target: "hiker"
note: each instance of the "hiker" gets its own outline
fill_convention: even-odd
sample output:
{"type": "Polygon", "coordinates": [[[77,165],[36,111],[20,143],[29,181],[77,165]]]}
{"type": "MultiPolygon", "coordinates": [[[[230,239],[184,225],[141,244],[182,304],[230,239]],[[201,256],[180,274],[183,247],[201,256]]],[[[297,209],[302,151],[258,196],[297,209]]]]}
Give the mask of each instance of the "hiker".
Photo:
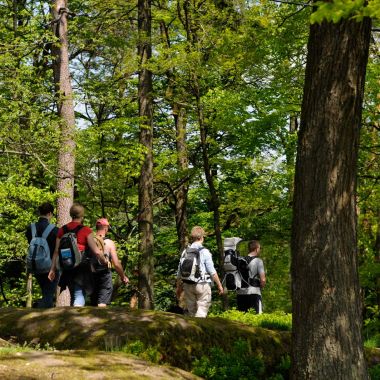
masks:
{"type": "Polygon", "coordinates": [[[192,244],[183,251],[178,268],[177,275],[177,282],[176,293],[178,300],[183,290],[189,316],[202,317],[206,317],[211,303],[211,286],[215,281],[218,287],[219,294],[223,294],[223,288],[218,275],[215,269],[211,254],[209,250],[203,247],[205,232],[202,227],[194,226],[191,232],[191,238],[192,244]]]}
{"type": "Polygon", "coordinates": [[[96,239],[100,239],[102,242],[102,246],[104,250],[104,254],[107,258],[107,265],[103,265],[95,259],[93,263],[94,273],[94,290],[91,296],[91,304],[94,306],[104,307],[110,304],[113,290],[112,275],[111,267],[114,267],[120,278],[123,283],[128,284],[129,280],[127,276],[125,275],[117,255],[115,243],[111,239],[107,239],[106,236],[109,229],[109,221],[105,218],[99,218],[96,223],[96,239]]]}
{"type": "Polygon", "coordinates": [[[263,261],[259,258],[261,247],[259,241],[253,240],[248,243],[248,248],[249,252],[248,257],[250,260],[248,264],[248,287],[237,289],[237,306],[239,311],[247,312],[251,308],[255,309],[257,314],[262,314],[262,302],[261,289],[265,287],[266,279],[263,261]]]}
{"type": "Polygon", "coordinates": [[[39,215],[39,220],[35,223],[30,224],[27,228],[26,235],[29,244],[29,251],[31,251],[31,255],[27,254],[27,260],[28,272],[33,273],[41,289],[42,299],[37,305],[41,308],[46,308],[53,307],[55,293],[59,274],[56,274],[54,282],[49,280],[48,276],[54,251],[58,228],[50,222],[54,212],[54,206],[50,203],[47,202],[42,204],[38,207],[39,215]],[[32,246],[35,241],[35,237],[43,238],[47,244],[48,249],[47,256],[47,265],[46,265],[36,258],[36,252],[32,246]]]}
{"type": "Polygon", "coordinates": [[[52,263],[52,266],[48,276],[52,282],[55,278],[55,273],[58,265],[62,268],[62,274],[59,283],[62,291],[68,286],[71,296],[71,306],[84,306],[86,295],[90,295],[93,290],[93,275],[91,269],[90,261],[84,258],[95,255],[102,264],[106,265],[107,261],[101,251],[97,246],[91,228],[87,227],[82,224],[84,217],[84,207],[78,203],[74,203],[70,209],[70,214],[72,221],[60,228],[58,231],[52,263]],[[64,240],[69,233],[75,234],[76,238],[74,250],[80,251],[81,259],[72,269],[65,269],[65,264],[63,255],[63,251],[67,250],[60,247],[61,240],[64,240]]]}

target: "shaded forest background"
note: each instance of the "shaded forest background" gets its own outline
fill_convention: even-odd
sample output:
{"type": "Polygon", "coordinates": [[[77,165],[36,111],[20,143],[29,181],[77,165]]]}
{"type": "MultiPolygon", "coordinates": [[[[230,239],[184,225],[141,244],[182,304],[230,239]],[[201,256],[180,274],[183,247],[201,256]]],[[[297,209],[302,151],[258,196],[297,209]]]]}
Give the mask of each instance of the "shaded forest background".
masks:
{"type": "MultiPolygon", "coordinates": [[[[174,285],[180,247],[186,243],[185,232],[195,225],[202,225],[209,234],[205,243],[219,266],[218,237],[238,236],[246,240],[259,238],[263,247],[262,255],[267,271],[268,285],[263,294],[265,311],[291,311],[290,282],[290,243],[294,170],[311,8],[306,4],[286,4],[269,1],[250,3],[235,1],[183,1],[176,2],[152,1],[152,58],[143,66],[152,73],[153,125],[154,308],[166,311],[174,302],[174,285]]],[[[97,217],[106,216],[112,224],[111,237],[117,243],[119,254],[131,280],[131,286],[116,288],[114,305],[126,305],[137,287],[139,256],[139,180],[147,149],[140,141],[142,119],[139,112],[139,82],[141,34],[138,25],[138,10],[135,2],[81,0],[70,2],[68,11],[70,68],[74,96],[76,132],[74,199],[86,206],[86,224],[93,226],[97,217]]],[[[43,201],[56,202],[63,194],[57,191],[58,153],[62,139],[58,107],[65,95],[57,91],[54,75],[53,48],[57,43],[48,2],[23,0],[0,1],[0,213],[3,221],[0,236],[0,271],[5,299],[0,300],[0,305],[24,306],[26,302],[25,255],[27,244],[24,234],[27,225],[36,219],[36,208],[43,201]]],[[[380,300],[379,85],[379,36],[374,29],[370,50],[361,133],[357,199],[358,203],[359,257],[364,320],[369,332],[376,331],[380,300]]],[[[223,309],[221,301],[214,297],[213,312],[223,309]]],[[[234,306],[233,293],[229,305],[234,306]]]]}

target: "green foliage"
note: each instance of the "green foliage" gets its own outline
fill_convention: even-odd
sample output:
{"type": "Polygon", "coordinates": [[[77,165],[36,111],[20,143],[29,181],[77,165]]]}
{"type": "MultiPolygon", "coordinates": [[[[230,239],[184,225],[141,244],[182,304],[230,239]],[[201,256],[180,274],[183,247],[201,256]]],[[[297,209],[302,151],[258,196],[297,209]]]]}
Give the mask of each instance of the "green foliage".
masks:
{"type": "Polygon", "coordinates": [[[162,356],[159,351],[158,347],[146,346],[141,340],[137,340],[130,343],[120,348],[114,348],[113,351],[115,350],[123,352],[137,356],[145,360],[149,361],[153,363],[157,363],[161,362],[162,356]]]}
{"type": "Polygon", "coordinates": [[[371,0],[367,1],[361,0],[333,0],[332,2],[318,1],[315,4],[318,10],[311,15],[311,23],[320,23],[324,21],[337,23],[343,19],[355,18],[358,21],[362,21],[363,17],[371,17],[375,19],[380,18],[380,2],[377,0],[371,0]]]}
{"type": "Polygon", "coordinates": [[[218,347],[212,348],[207,356],[203,356],[199,359],[196,359],[193,364],[193,373],[206,379],[242,379],[261,379],[265,369],[262,359],[251,355],[251,349],[246,341],[242,340],[237,340],[233,345],[230,352],[227,353],[218,347]]]}
{"type": "Polygon", "coordinates": [[[379,380],[380,378],[380,364],[377,364],[377,365],[370,367],[369,370],[370,379],[373,380],[379,380]]]}
{"type": "Polygon", "coordinates": [[[251,310],[245,313],[239,311],[235,309],[230,309],[232,310],[225,311],[219,314],[212,314],[209,316],[216,316],[228,319],[237,321],[256,327],[261,327],[270,329],[279,330],[290,331],[292,324],[292,318],[291,314],[286,314],[282,312],[279,312],[267,314],[266,313],[260,314],[256,314],[254,310],[251,310]]]}

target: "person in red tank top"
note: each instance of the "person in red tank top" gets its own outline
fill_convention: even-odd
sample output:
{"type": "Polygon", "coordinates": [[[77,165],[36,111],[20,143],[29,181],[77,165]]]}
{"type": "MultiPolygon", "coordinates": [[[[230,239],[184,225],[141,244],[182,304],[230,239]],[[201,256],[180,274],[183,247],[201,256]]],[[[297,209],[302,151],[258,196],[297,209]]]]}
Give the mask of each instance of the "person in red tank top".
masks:
{"type": "MultiPolygon", "coordinates": [[[[92,284],[93,282],[91,270],[88,266],[78,266],[73,270],[64,272],[61,277],[59,284],[62,290],[67,286],[69,287],[71,298],[71,304],[74,306],[84,306],[86,295],[90,295],[92,291],[92,284]]],[[[101,263],[107,264],[107,262],[103,254],[97,246],[93,236],[91,228],[84,226],[77,232],[77,242],[79,250],[84,251],[89,248],[101,263]]],[[[84,207],[78,203],[74,203],[70,209],[70,214],[72,221],[64,226],[70,231],[74,230],[77,227],[82,224],[84,217],[84,207]]],[[[58,255],[60,240],[64,233],[63,226],[58,231],[54,253],[52,259],[52,265],[48,277],[52,281],[54,280],[57,266],[58,255]]]]}

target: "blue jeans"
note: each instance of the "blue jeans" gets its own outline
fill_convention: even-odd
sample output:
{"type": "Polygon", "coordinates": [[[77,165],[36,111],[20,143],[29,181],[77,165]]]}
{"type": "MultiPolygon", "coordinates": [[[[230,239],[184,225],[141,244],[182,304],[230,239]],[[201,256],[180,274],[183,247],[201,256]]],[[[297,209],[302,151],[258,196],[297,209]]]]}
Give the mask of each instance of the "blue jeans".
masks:
{"type": "Polygon", "coordinates": [[[54,281],[50,281],[48,278],[48,273],[39,274],[35,274],[35,277],[41,289],[42,295],[42,299],[40,303],[39,301],[38,307],[41,308],[49,308],[54,306],[54,299],[56,291],[57,284],[59,279],[59,272],[57,272],[54,281]]]}
{"type": "Polygon", "coordinates": [[[79,285],[75,283],[74,283],[73,287],[71,290],[72,307],[73,306],[84,306],[85,304],[85,300],[86,294],[84,289],[79,285]]]}

